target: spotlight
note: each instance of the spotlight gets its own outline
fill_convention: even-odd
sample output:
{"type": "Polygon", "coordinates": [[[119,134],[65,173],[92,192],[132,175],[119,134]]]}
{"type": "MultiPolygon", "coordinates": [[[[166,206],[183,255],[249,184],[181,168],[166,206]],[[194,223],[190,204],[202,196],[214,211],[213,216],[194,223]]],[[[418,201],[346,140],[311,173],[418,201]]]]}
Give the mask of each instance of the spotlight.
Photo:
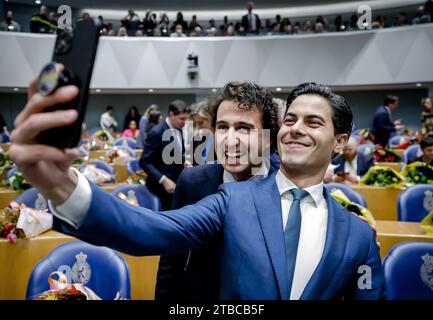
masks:
{"type": "Polygon", "coordinates": [[[276,89],[277,92],[281,92],[282,90],[283,89],[279,87],[277,88],[276,89]]]}
{"type": "Polygon", "coordinates": [[[148,89],[149,94],[150,93],[154,92],[154,89],[148,89]]]}

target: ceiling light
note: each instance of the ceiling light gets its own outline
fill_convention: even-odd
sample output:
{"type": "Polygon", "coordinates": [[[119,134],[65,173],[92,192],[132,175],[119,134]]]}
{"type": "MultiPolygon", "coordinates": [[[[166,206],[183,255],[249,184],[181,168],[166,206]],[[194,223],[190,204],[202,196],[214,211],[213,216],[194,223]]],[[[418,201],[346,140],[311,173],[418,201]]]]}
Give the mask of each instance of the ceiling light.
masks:
{"type": "Polygon", "coordinates": [[[282,88],[278,87],[279,88],[276,88],[277,93],[278,92],[282,91],[282,88]]]}
{"type": "Polygon", "coordinates": [[[41,0],[35,0],[35,2],[37,5],[41,4],[41,0]]]}
{"type": "Polygon", "coordinates": [[[101,93],[101,89],[96,89],[95,92],[99,93],[100,91],[101,93]]]}
{"type": "Polygon", "coordinates": [[[15,87],[13,90],[13,91],[18,92],[19,90],[19,88],[15,87]]]}
{"type": "Polygon", "coordinates": [[[416,87],[421,87],[422,85],[422,83],[416,83],[416,87]]]}
{"type": "Polygon", "coordinates": [[[154,93],[154,89],[148,89],[148,92],[152,93],[153,91],[154,93]]]}
{"type": "Polygon", "coordinates": [[[215,88],[214,88],[210,91],[215,92],[218,90],[215,88]]]}

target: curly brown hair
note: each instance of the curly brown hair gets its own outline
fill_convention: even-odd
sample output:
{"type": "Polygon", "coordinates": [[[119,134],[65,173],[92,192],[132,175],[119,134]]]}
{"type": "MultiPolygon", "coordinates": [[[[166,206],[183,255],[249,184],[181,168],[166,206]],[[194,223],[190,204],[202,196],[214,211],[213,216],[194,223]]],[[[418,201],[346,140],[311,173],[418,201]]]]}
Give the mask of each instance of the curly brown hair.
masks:
{"type": "Polygon", "coordinates": [[[268,89],[262,87],[252,82],[245,82],[241,83],[235,82],[228,82],[223,89],[209,99],[209,105],[212,117],[212,126],[215,128],[218,109],[221,103],[226,100],[238,102],[237,108],[245,110],[257,110],[261,112],[263,117],[263,129],[270,129],[270,138],[272,142],[271,151],[275,150],[276,146],[277,135],[280,128],[278,118],[278,106],[273,100],[272,92],[268,89]]]}

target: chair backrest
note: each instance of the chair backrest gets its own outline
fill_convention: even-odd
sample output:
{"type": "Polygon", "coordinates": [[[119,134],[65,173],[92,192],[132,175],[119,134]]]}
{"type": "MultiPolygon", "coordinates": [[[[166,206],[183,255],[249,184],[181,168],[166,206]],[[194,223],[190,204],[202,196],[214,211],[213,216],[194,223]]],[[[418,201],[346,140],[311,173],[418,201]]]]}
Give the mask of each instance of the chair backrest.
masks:
{"type": "Polygon", "coordinates": [[[11,167],[8,171],[6,175],[6,180],[8,181],[15,173],[19,172],[18,168],[15,165],[11,167]]]}
{"type": "Polygon", "coordinates": [[[394,147],[399,145],[411,139],[410,138],[410,137],[403,135],[395,135],[390,138],[388,142],[389,146],[394,147]]]}
{"type": "Polygon", "coordinates": [[[385,281],[386,298],[390,300],[433,300],[433,279],[432,275],[433,265],[433,243],[423,242],[403,242],[394,246],[387,254],[383,262],[385,281]]]}
{"type": "Polygon", "coordinates": [[[118,138],[113,142],[113,146],[127,146],[133,149],[138,149],[137,143],[134,139],[127,137],[120,137],[122,138],[118,138]]]}
{"type": "Polygon", "coordinates": [[[68,279],[68,283],[81,283],[91,289],[100,297],[105,300],[113,300],[119,291],[121,297],[130,299],[130,279],[128,266],[124,258],[115,251],[106,247],[95,246],[82,241],[71,241],[63,244],[53,250],[34,267],[28,283],[26,297],[30,298],[49,289],[48,278],[51,272],[56,271],[60,271],[64,273],[68,279]]]}
{"type": "Polygon", "coordinates": [[[46,199],[40,194],[36,188],[30,188],[18,196],[15,200],[18,204],[25,204],[27,207],[36,209],[41,210],[48,210],[48,212],[50,212],[47,199],[46,199]]]}
{"type": "Polygon", "coordinates": [[[373,155],[371,154],[375,151],[376,147],[375,145],[370,143],[366,143],[366,144],[359,145],[357,148],[357,152],[360,154],[367,155],[373,155]]]}
{"type": "Polygon", "coordinates": [[[366,208],[367,208],[367,204],[365,198],[360,194],[348,186],[344,184],[338,183],[329,183],[324,185],[326,189],[330,192],[335,189],[339,189],[340,190],[348,197],[350,201],[358,204],[366,208]]]}
{"type": "Polygon", "coordinates": [[[398,201],[398,221],[405,221],[420,222],[429,212],[433,211],[433,185],[425,184],[419,184],[411,187],[405,190],[399,194],[398,201]]]}
{"type": "Polygon", "coordinates": [[[0,136],[0,143],[6,143],[10,142],[10,138],[9,135],[8,135],[5,133],[1,133],[0,136]]]}
{"type": "Polygon", "coordinates": [[[123,184],[113,189],[112,194],[117,196],[119,193],[123,193],[127,198],[132,199],[136,199],[139,205],[139,206],[150,209],[153,211],[160,211],[161,206],[159,198],[149,190],[146,186],[137,184],[123,184]]]}
{"type": "Polygon", "coordinates": [[[90,162],[96,166],[94,167],[104,170],[110,174],[114,176],[115,175],[115,171],[113,167],[110,164],[103,160],[97,159],[95,159],[90,162]]]}
{"type": "Polygon", "coordinates": [[[139,165],[139,160],[135,159],[132,159],[126,163],[126,168],[129,174],[133,174],[142,169],[141,168],[139,165]]]}
{"type": "Polygon", "coordinates": [[[419,144],[415,144],[410,146],[404,151],[403,155],[403,159],[404,163],[408,164],[408,163],[412,162],[417,158],[421,156],[422,156],[422,151],[419,144]]]}

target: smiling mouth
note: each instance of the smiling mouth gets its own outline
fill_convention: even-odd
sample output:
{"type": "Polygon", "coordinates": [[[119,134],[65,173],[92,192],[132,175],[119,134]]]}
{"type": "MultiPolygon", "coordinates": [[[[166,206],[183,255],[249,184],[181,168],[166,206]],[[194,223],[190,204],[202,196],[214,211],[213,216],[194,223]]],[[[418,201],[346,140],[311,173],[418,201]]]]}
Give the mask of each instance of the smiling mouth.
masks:
{"type": "Polygon", "coordinates": [[[309,147],[310,145],[297,141],[288,141],[284,142],[283,140],[283,144],[291,148],[302,148],[309,147]]]}

